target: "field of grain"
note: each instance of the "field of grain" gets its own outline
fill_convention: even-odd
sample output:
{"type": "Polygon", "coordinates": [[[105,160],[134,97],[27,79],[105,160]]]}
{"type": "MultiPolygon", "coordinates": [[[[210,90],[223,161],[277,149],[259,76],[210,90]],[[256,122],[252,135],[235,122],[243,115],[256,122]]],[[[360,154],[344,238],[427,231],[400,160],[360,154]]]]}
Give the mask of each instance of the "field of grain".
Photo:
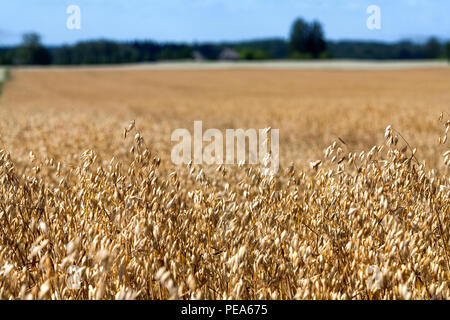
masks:
{"type": "Polygon", "coordinates": [[[446,138],[450,125],[450,68],[391,70],[173,70],[89,69],[80,70],[13,70],[0,98],[0,298],[6,299],[320,299],[450,299],[450,208],[449,143],[446,138]],[[174,166],[171,161],[171,131],[184,127],[192,132],[194,120],[202,120],[204,128],[280,129],[280,170],[276,176],[262,176],[256,166],[174,166]]]}

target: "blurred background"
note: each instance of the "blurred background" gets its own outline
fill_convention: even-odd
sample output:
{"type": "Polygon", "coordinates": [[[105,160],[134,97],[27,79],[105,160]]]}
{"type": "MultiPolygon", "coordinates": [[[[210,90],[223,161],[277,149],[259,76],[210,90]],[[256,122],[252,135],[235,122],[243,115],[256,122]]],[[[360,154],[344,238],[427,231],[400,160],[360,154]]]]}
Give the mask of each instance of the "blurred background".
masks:
{"type": "Polygon", "coordinates": [[[218,61],[293,59],[361,59],[392,60],[446,59],[450,57],[450,2],[446,0],[393,0],[328,0],[166,0],[92,1],[82,0],[58,1],[42,0],[38,1],[11,1],[3,3],[0,12],[0,65],[51,65],[112,64],[177,60],[218,61]],[[379,9],[379,28],[369,28],[368,24],[374,13],[366,10],[375,4],[379,9]],[[78,10],[72,11],[74,5],[78,10]]]}
{"type": "Polygon", "coordinates": [[[89,147],[107,159],[121,149],[124,156],[128,151],[123,145],[122,130],[132,118],[140,127],[142,133],[163,159],[170,159],[172,131],[178,128],[192,129],[193,121],[202,120],[205,128],[280,128],[281,164],[293,162],[304,164],[322,157],[324,149],[339,137],[353,150],[366,150],[384,142],[384,130],[388,124],[400,131],[419,152],[417,156],[438,168],[442,167],[442,160],[435,144],[443,126],[437,120],[441,112],[450,112],[450,70],[448,62],[450,55],[450,2],[446,0],[327,0],[154,0],[102,1],[73,0],[65,1],[3,1],[0,12],[0,83],[5,79],[0,100],[0,146],[26,159],[32,145],[33,151],[62,161],[61,145],[77,156],[89,147]],[[47,134],[36,134],[44,129],[47,134]]]}

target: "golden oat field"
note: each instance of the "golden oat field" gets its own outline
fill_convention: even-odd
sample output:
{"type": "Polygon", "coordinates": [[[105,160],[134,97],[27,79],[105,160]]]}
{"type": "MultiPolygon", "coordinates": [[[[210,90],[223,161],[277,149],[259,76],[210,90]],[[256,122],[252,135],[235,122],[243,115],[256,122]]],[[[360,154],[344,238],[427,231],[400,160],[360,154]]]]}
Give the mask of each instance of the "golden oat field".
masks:
{"type": "Polygon", "coordinates": [[[309,70],[225,69],[221,70],[79,69],[13,69],[0,97],[0,299],[450,299],[450,210],[449,143],[446,137],[450,126],[450,68],[393,70],[309,70]],[[171,133],[178,128],[185,128],[192,132],[194,120],[202,120],[204,128],[280,129],[280,169],[276,175],[262,176],[257,165],[174,165],[171,160],[171,133]]]}

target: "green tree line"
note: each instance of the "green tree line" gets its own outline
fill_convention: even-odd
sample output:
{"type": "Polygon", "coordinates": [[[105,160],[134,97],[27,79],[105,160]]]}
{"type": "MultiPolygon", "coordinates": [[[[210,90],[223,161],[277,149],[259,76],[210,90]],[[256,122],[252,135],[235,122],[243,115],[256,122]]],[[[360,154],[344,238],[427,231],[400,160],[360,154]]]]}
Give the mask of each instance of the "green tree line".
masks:
{"type": "Polygon", "coordinates": [[[86,41],[71,45],[64,45],[56,47],[46,47],[41,44],[39,34],[24,34],[22,43],[16,47],[6,47],[0,48],[0,65],[47,65],[51,64],[60,65],[105,64],[131,63],[170,60],[187,60],[195,57],[207,60],[217,60],[223,58],[222,53],[225,49],[232,50],[242,60],[284,59],[321,59],[325,58],[348,59],[429,59],[450,58],[450,42],[442,43],[433,37],[423,44],[418,44],[408,41],[402,41],[394,43],[352,41],[326,41],[322,26],[318,21],[308,22],[299,17],[291,26],[289,40],[278,38],[249,41],[214,43],[163,43],[152,41],[119,42],[104,40],[86,41]]]}

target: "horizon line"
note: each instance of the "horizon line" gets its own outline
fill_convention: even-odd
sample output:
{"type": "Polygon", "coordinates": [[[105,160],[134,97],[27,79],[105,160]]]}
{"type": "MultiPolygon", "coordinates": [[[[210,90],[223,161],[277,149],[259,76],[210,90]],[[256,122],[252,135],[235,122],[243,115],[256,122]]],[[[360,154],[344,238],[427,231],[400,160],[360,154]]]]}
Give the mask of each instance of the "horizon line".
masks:
{"type": "MultiPolygon", "coordinates": [[[[250,42],[277,40],[289,42],[289,37],[277,36],[246,38],[238,40],[190,40],[157,40],[150,38],[140,38],[124,40],[105,37],[95,37],[87,39],[83,39],[69,43],[65,42],[57,43],[50,43],[40,42],[46,47],[52,47],[73,46],[80,43],[103,41],[113,42],[126,44],[136,42],[153,42],[159,44],[177,44],[181,45],[185,44],[190,45],[195,45],[210,44],[217,45],[236,44],[250,42]]],[[[396,40],[365,39],[359,38],[355,38],[325,39],[326,42],[352,42],[369,43],[392,44],[406,42],[410,42],[414,44],[423,44],[430,39],[437,39],[441,44],[450,41],[450,37],[446,39],[442,37],[433,35],[419,35],[417,36],[409,36],[401,37],[396,40]]],[[[21,42],[14,44],[4,44],[0,43],[0,47],[4,48],[9,47],[16,47],[22,44],[21,42]]],[[[22,34],[35,33],[39,35],[37,32],[30,31],[22,34]]]]}

